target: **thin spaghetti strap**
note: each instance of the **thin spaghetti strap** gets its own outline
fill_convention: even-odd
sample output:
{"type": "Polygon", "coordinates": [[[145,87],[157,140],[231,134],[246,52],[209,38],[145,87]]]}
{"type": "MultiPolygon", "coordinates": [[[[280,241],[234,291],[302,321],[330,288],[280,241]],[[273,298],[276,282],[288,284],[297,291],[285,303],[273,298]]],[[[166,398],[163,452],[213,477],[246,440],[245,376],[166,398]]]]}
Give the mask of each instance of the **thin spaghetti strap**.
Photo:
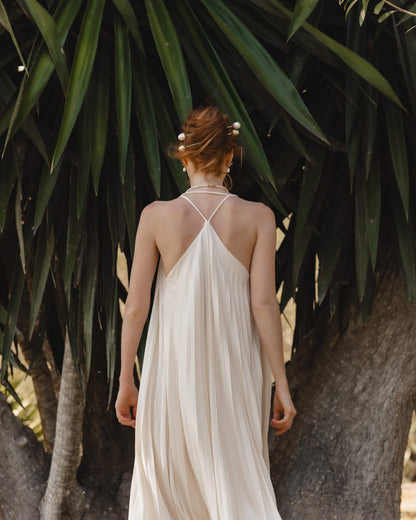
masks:
{"type": "Polygon", "coordinates": [[[220,202],[207,221],[210,222],[213,217],[218,210],[227,198],[231,197],[232,196],[237,196],[234,194],[229,194],[225,196],[220,202]]]}
{"type": "Polygon", "coordinates": [[[208,221],[205,217],[197,207],[188,197],[183,194],[180,195],[180,196],[187,200],[196,210],[201,216],[204,220],[205,222],[209,222],[208,221]]]}
{"type": "Polygon", "coordinates": [[[233,196],[237,196],[234,194],[229,194],[225,196],[224,197],[220,202],[209,218],[210,219],[206,219],[206,218],[194,203],[194,202],[189,199],[186,195],[182,194],[179,196],[182,197],[188,201],[196,210],[201,216],[203,218],[205,222],[209,222],[225,200],[229,197],[233,196]]]}

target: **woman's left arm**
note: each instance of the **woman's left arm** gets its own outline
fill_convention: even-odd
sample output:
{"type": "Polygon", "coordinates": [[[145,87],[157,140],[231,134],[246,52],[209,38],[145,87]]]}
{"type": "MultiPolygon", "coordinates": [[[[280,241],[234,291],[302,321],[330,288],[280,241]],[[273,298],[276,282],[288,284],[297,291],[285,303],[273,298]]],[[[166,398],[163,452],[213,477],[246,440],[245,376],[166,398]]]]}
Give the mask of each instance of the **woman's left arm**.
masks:
{"type": "Polygon", "coordinates": [[[137,394],[137,389],[134,382],[133,371],[136,354],[141,335],[149,312],[151,295],[151,288],[159,256],[159,252],[156,245],[154,230],[155,219],[154,214],[154,203],[150,203],[142,210],[136,235],[135,248],[129,286],[128,296],[126,300],[121,335],[121,368],[119,382],[119,391],[116,402],[116,411],[118,419],[122,424],[134,426],[136,414],[137,394]],[[133,418],[129,412],[133,407],[133,418]]]}

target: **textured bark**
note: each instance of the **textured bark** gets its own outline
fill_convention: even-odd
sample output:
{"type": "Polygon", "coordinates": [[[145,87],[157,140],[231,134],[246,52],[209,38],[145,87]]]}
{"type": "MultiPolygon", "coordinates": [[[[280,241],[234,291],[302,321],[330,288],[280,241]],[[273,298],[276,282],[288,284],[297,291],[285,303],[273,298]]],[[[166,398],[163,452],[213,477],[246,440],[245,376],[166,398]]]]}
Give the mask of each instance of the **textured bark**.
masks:
{"type": "Polygon", "coordinates": [[[57,399],[54,388],[51,372],[48,366],[46,359],[42,350],[38,353],[34,353],[30,342],[22,341],[20,345],[26,361],[31,367],[30,373],[34,387],[39,412],[41,420],[45,446],[46,451],[51,453],[53,449],[55,435],[57,406],[57,399]]]}
{"type": "Polygon", "coordinates": [[[402,282],[395,269],[389,269],[378,279],[376,296],[365,326],[358,317],[351,320],[342,335],[334,322],[327,330],[323,339],[309,338],[309,348],[302,348],[289,364],[287,370],[290,385],[298,412],[291,431],[279,437],[270,436],[271,471],[279,509],[284,520],[304,518],[311,520],[398,520],[400,516],[400,500],[403,460],[416,394],[416,309],[407,301],[402,282]]]}
{"type": "Polygon", "coordinates": [[[79,519],[85,506],[82,498],[83,494],[77,483],[76,475],[80,460],[82,433],[82,421],[85,404],[85,395],[82,393],[78,374],[75,369],[71,354],[71,349],[67,332],[65,340],[65,348],[57,415],[55,441],[49,477],[46,491],[41,503],[41,520],[58,520],[67,509],[70,513],[71,520],[79,519]]]}
{"type": "MultiPolygon", "coordinates": [[[[56,424],[57,402],[57,393],[52,374],[56,374],[56,369],[52,354],[45,358],[45,352],[50,352],[50,348],[44,335],[38,335],[38,322],[36,322],[33,336],[29,340],[30,332],[29,322],[32,288],[32,269],[30,263],[28,266],[26,284],[20,306],[19,313],[18,327],[22,333],[19,344],[27,364],[30,368],[30,372],[36,396],[38,408],[41,420],[44,439],[45,450],[51,454],[53,448],[56,424]]],[[[50,307],[47,303],[43,308],[50,307]]]]}
{"type": "Polygon", "coordinates": [[[0,520],[35,520],[39,518],[37,507],[42,495],[49,468],[49,462],[42,446],[31,429],[23,425],[21,421],[14,415],[6,401],[6,396],[0,392],[0,520]]]}

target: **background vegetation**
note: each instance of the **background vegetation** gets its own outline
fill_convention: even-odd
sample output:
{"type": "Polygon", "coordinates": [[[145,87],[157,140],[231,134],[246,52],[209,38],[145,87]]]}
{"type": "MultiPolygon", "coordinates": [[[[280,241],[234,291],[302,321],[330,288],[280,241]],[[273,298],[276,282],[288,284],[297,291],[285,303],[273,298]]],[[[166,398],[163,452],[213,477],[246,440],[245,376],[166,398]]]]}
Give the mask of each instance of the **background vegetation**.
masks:
{"type": "MultiPolygon", "coordinates": [[[[277,290],[281,289],[281,310],[293,296],[297,307],[292,366],[312,375],[302,353],[319,363],[318,345],[335,326],[340,338],[359,314],[363,321],[370,320],[381,277],[399,267],[407,299],[414,304],[416,287],[415,224],[415,180],[416,38],[414,28],[414,2],[391,2],[308,0],[289,1],[263,0],[224,1],[102,0],[20,0],[0,3],[0,142],[3,156],[0,165],[0,321],[1,383],[18,400],[8,377],[19,364],[18,343],[34,380],[47,449],[53,457],[43,462],[50,480],[40,508],[42,518],[57,518],[63,512],[106,507],[80,489],[94,489],[94,497],[111,488],[113,496],[124,496],[130,469],[127,453],[133,439],[126,433],[125,449],[107,457],[118,477],[106,481],[103,461],[118,430],[111,408],[120,328],[119,303],[127,294],[116,273],[118,247],[125,255],[130,269],[136,227],[142,207],[156,198],[171,199],[188,186],[180,167],[165,154],[187,113],[196,105],[213,103],[242,124],[241,138],[246,160],[232,171],[236,194],[271,205],[284,238],[276,257],[277,290]],[[83,432],[60,437],[59,432],[72,430],[84,420],[83,432]],[[84,455],[77,475],[80,442],[84,455]],[[107,436],[97,443],[98,432],[105,429],[107,436]],[[91,477],[98,471],[102,476],[96,481],[91,477]]],[[[391,387],[391,394],[405,402],[400,429],[406,438],[415,391],[401,378],[407,392],[391,387]]],[[[401,467],[404,452],[400,445],[391,462],[401,467]]],[[[41,501],[43,490],[34,482],[33,502],[41,501]]],[[[121,514],[126,503],[118,497],[113,514],[121,514]]],[[[353,381],[346,368],[342,379],[353,381]]],[[[398,340],[395,353],[405,351],[398,340]]],[[[141,363],[145,337],[138,352],[141,363]]]]}

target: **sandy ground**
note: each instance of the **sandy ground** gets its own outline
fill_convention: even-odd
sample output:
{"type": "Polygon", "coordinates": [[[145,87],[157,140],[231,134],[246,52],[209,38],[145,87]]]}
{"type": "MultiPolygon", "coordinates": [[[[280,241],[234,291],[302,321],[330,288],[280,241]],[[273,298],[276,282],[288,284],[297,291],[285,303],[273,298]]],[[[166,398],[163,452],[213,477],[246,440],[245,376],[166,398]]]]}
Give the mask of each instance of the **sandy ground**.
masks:
{"type": "Polygon", "coordinates": [[[410,483],[405,481],[402,485],[402,492],[401,515],[401,520],[405,520],[416,519],[416,483],[414,482],[410,483]]]}

